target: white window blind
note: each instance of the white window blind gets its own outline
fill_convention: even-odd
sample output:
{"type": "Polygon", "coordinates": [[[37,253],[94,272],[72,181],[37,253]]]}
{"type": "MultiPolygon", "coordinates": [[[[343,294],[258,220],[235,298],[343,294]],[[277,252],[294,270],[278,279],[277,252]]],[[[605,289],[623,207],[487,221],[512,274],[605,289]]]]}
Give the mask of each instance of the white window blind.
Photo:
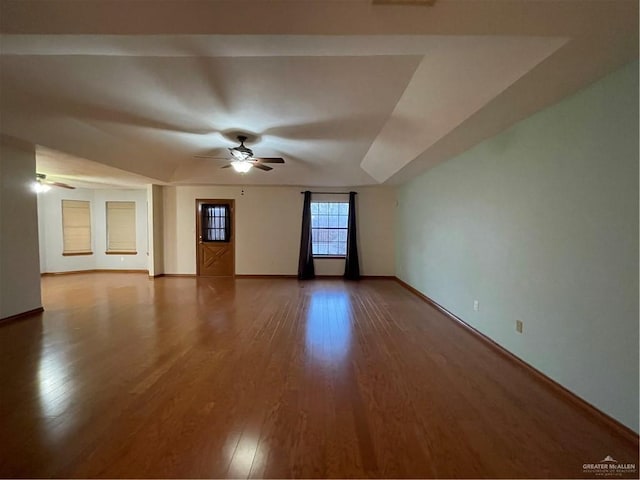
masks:
{"type": "Polygon", "coordinates": [[[90,201],[66,200],[62,200],[63,241],[63,255],[91,254],[91,224],[90,201]]]}
{"type": "Polygon", "coordinates": [[[117,202],[106,202],[107,218],[107,253],[136,253],[136,230],[135,207],[135,202],[117,202]]]}

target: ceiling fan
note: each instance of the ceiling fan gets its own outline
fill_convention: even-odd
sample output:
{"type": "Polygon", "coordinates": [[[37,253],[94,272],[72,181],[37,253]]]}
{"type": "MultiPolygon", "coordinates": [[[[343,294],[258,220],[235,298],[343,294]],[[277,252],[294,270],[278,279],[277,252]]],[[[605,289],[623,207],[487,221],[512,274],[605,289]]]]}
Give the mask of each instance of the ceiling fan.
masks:
{"type": "Polygon", "coordinates": [[[36,180],[34,188],[37,192],[45,192],[49,190],[53,186],[70,189],[75,189],[76,187],[68,185],[69,184],[64,183],[47,180],[45,174],[36,173],[36,180]]]}
{"type": "MultiPolygon", "coordinates": [[[[272,170],[273,168],[264,164],[284,164],[285,162],[283,158],[277,157],[254,157],[252,150],[244,145],[244,143],[247,139],[247,137],[243,135],[238,135],[237,138],[240,143],[240,145],[228,149],[232,157],[231,161],[226,165],[225,165],[220,168],[227,168],[231,167],[236,171],[240,173],[245,173],[254,167],[261,170],[268,171],[272,170]]],[[[197,155],[196,158],[212,158],[229,160],[228,158],[203,155],[197,155]]]]}

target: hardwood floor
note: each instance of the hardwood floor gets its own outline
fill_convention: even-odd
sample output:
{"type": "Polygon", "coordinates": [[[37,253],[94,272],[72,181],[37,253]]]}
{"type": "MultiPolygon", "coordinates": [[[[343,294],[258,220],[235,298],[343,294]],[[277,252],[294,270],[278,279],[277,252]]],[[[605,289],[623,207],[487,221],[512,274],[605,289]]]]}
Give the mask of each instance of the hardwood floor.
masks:
{"type": "Polygon", "coordinates": [[[296,280],[161,278],[152,281],[139,274],[85,274],[43,278],[44,314],[0,326],[1,432],[0,477],[237,477],[377,477],[504,478],[595,477],[583,472],[583,463],[595,463],[610,455],[620,462],[638,464],[638,446],[623,439],[450,320],[390,280],[367,280],[357,283],[331,279],[300,283],[296,280]]]}

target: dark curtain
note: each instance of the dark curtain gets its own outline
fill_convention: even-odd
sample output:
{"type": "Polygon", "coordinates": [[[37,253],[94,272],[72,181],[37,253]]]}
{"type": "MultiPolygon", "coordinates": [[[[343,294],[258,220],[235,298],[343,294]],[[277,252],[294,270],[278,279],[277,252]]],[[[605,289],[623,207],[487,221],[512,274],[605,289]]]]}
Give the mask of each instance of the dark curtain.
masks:
{"type": "Polygon", "coordinates": [[[358,280],[360,277],[358,252],[357,245],[356,222],[356,217],[355,198],[356,192],[349,192],[349,199],[348,229],[347,244],[347,251],[346,253],[344,279],[358,280]]]}
{"type": "Polygon", "coordinates": [[[302,226],[298,272],[298,280],[311,279],[315,278],[315,273],[313,260],[311,222],[311,191],[304,191],[304,200],[302,216],[302,226]]]}

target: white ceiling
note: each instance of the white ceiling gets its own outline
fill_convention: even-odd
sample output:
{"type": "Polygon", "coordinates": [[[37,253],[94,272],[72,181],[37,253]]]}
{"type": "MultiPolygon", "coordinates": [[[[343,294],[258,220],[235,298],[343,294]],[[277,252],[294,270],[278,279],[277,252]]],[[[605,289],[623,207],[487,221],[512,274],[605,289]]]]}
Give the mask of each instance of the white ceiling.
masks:
{"type": "Polygon", "coordinates": [[[268,1],[261,0],[136,2],[131,0],[78,2],[65,0],[0,0],[0,132],[38,144],[38,170],[51,176],[76,182],[131,185],[154,182],[181,184],[255,184],[345,186],[400,183],[431,166],[465,150],[519,120],[594,81],[615,68],[637,57],[638,5],[634,0],[439,0],[434,7],[374,6],[363,0],[317,1],[268,1]],[[251,134],[250,146],[258,156],[283,156],[287,162],[270,172],[252,171],[245,176],[220,167],[225,161],[193,158],[203,154],[223,155],[240,132],[251,134]]]}
{"type": "Polygon", "coordinates": [[[139,175],[100,163],[77,157],[44,147],[36,146],[36,173],[45,173],[48,181],[56,181],[66,183],[79,188],[109,188],[140,189],[151,183],[158,183],[157,180],[139,175]]]}

